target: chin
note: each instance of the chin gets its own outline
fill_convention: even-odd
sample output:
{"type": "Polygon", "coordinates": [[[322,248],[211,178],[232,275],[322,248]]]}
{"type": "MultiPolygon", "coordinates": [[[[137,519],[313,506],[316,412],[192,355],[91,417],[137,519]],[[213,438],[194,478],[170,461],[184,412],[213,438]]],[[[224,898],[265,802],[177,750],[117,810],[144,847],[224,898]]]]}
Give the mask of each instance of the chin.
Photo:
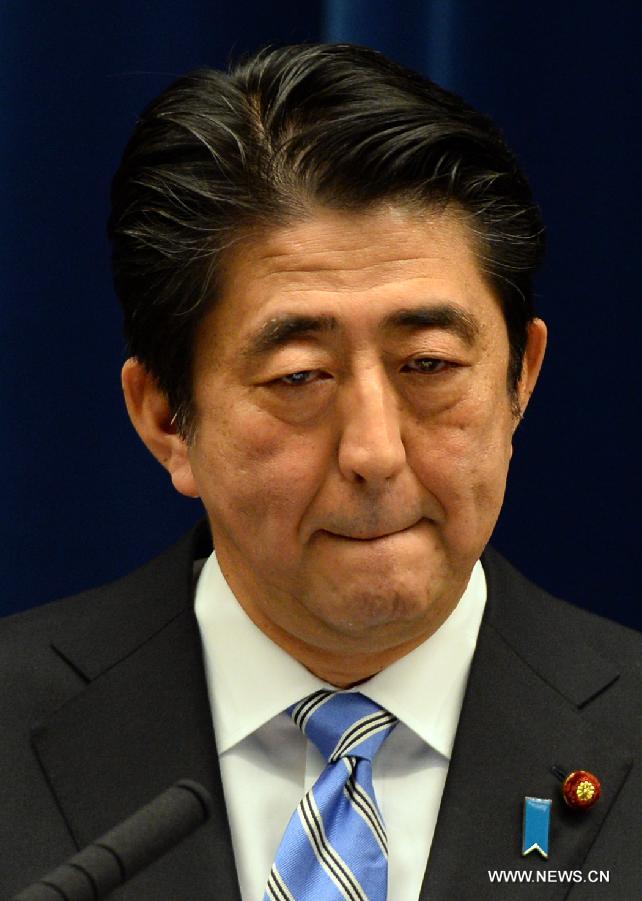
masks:
{"type": "Polygon", "coordinates": [[[413,626],[417,629],[430,615],[431,602],[426,592],[414,591],[390,586],[379,589],[371,585],[364,587],[355,587],[347,591],[343,589],[340,593],[334,595],[334,601],[330,606],[327,602],[327,596],[317,604],[310,604],[310,610],[334,630],[348,636],[358,637],[375,630],[388,627],[391,633],[413,631],[413,626]]]}

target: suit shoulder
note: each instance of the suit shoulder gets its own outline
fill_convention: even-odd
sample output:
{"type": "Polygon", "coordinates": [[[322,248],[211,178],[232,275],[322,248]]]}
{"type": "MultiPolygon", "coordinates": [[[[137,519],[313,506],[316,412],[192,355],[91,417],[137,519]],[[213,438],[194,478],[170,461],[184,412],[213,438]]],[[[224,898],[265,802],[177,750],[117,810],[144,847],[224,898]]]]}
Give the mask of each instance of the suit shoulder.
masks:
{"type": "Polygon", "coordinates": [[[201,522],[197,527],[161,554],[125,576],[104,585],[0,619],[0,673],[26,668],[33,669],[38,655],[44,652],[50,655],[52,646],[62,637],[102,631],[107,639],[113,631],[126,629],[135,631],[137,620],[170,615],[177,598],[189,597],[192,560],[200,555],[206,555],[211,549],[205,524],[201,522]]]}
{"type": "Polygon", "coordinates": [[[176,544],[129,575],[108,584],[0,620],[0,720],[5,728],[5,736],[16,742],[27,733],[28,727],[61,706],[91,680],[107,669],[181,612],[191,601],[193,555],[208,554],[207,531],[198,526],[176,544]]]}
{"type": "Polygon", "coordinates": [[[482,558],[489,590],[496,602],[491,618],[497,621],[507,621],[516,629],[529,630],[536,623],[561,642],[573,645],[580,643],[588,646],[601,656],[628,668],[642,670],[642,634],[614,621],[610,620],[553,595],[538,586],[524,576],[498,552],[488,547],[482,558]],[[516,603],[516,596],[525,602],[516,603]]]}

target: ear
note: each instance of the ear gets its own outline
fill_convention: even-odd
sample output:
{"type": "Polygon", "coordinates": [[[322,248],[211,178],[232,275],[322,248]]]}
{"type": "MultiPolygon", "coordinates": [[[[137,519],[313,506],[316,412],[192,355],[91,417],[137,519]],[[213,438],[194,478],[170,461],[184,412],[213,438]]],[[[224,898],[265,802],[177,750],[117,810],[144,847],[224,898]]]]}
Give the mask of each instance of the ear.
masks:
{"type": "Polygon", "coordinates": [[[153,455],[169,473],[175,488],[178,492],[190,497],[200,497],[190,463],[187,442],[178,432],[173,422],[171,410],[166,395],[159,387],[153,375],[135,358],[129,358],[124,365],[122,372],[122,384],[127,410],[133,425],[141,439],[153,455]]]}
{"type": "Polygon", "coordinates": [[[520,416],[523,415],[533,392],[540,372],[545,352],[547,340],[547,328],[543,320],[536,318],[528,324],[528,333],[520,380],[517,387],[517,394],[520,416]]]}

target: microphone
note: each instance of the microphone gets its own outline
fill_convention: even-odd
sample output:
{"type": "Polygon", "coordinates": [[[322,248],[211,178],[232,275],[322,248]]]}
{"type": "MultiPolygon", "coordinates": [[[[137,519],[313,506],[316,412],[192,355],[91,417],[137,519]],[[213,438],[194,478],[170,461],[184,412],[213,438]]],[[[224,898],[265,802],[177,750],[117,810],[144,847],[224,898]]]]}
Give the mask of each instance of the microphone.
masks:
{"type": "Polygon", "coordinates": [[[162,856],[209,819],[212,811],[211,797],[203,786],[191,780],[182,779],[163,792],[128,818],[74,856],[67,862],[15,896],[11,901],[100,901],[115,889],[162,856]]]}

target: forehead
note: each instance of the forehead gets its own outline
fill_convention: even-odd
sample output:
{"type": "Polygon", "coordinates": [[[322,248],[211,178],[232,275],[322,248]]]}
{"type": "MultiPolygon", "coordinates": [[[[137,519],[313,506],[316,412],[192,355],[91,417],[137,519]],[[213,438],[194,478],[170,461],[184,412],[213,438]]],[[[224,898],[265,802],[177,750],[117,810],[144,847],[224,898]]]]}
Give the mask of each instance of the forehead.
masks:
{"type": "Polygon", "coordinates": [[[473,239],[463,213],[447,210],[415,214],[396,208],[388,207],[361,213],[320,210],[303,221],[253,235],[237,244],[228,254],[222,274],[222,289],[214,308],[206,318],[201,331],[217,339],[219,352],[261,332],[265,335],[285,317],[316,317],[321,326],[317,331],[370,331],[394,326],[395,316],[419,306],[423,309],[448,307],[459,312],[463,330],[468,319],[472,332],[501,326],[503,319],[497,300],[482,274],[474,250],[473,239]]]}

